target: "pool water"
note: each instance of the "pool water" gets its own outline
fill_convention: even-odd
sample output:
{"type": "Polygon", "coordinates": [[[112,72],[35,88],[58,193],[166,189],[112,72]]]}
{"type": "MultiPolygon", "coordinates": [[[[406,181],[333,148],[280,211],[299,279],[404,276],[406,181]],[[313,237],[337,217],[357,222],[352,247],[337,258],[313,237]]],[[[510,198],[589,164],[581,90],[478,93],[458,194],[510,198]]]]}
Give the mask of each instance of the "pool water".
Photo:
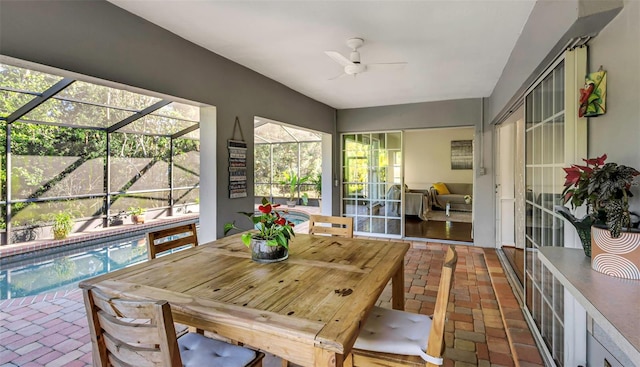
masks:
{"type": "Polygon", "coordinates": [[[298,225],[309,220],[309,215],[305,213],[301,212],[293,211],[289,211],[289,212],[284,214],[283,216],[289,221],[295,224],[296,225],[298,225]]]}
{"type": "Polygon", "coordinates": [[[117,241],[105,244],[99,244],[91,247],[39,256],[11,262],[0,262],[0,299],[16,298],[76,288],[80,281],[126,267],[147,260],[146,237],[136,236],[135,238],[121,239],[117,241]]]}
{"type": "MultiPolygon", "coordinates": [[[[99,243],[77,249],[64,251],[56,250],[42,251],[31,255],[19,256],[17,260],[0,259],[0,300],[14,298],[30,296],[46,293],[67,290],[76,288],[80,281],[120,269],[147,260],[146,236],[138,235],[105,243],[99,243]]],[[[290,211],[283,216],[297,225],[310,219],[306,213],[294,211],[290,211]]],[[[170,252],[181,250],[176,248],[170,252]]]]}

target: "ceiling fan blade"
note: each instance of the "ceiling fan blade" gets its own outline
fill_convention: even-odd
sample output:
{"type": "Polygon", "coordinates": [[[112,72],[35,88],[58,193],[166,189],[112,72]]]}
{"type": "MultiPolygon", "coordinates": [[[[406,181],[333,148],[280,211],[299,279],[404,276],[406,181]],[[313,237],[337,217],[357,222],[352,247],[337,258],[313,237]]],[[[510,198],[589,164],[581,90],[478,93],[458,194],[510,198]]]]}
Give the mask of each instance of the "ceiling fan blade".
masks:
{"type": "Polygon", "coordinates": [[[330,80],[335,80],[345,76],[347,76],[349,75],[345,73],[341,73],[341,74],[334,77],[327,79],[330,80]]]}
{"type": "Polygon", "coordinates": [[[342,66],[346,66],[353,65],[355,64],[341,54],[337,52],[333,51],[325,51],[325,54],[331,58],[336,62],[342,66]]]}

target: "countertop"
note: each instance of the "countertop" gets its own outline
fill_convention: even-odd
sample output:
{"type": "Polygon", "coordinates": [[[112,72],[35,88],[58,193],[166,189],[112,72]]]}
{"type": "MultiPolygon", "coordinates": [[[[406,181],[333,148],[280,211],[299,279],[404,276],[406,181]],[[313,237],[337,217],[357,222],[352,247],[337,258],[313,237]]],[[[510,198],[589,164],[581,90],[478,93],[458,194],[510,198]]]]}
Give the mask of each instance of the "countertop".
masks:
{"type": "Polygon", "coordinates": [[[597,272],[591,268],[590,258],[586,257],[582,249],[573,249],[554,247],[542,247],[539,251],[539,256],[541,261],[585,309],[588,314],[604,329],[620,348],[631,360],[640,361],[640,281],[624,279],[610,276],[597,272]]]}

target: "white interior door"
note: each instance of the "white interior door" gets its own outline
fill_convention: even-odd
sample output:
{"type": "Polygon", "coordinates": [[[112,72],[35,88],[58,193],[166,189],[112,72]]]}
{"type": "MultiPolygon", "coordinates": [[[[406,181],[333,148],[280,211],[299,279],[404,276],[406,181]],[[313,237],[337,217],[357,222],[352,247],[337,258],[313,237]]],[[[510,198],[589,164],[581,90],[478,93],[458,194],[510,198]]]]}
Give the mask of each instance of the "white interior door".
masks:
{"type": "Polygon", "coordinates": [[[511,118],[497,127],[496,132],[497,149],[496,170],[496,205],[497,211],[496,220],[497,236],[496,241],[499,246],[515,246],[515,195],[516,167],[516,123],[511,118]]]}

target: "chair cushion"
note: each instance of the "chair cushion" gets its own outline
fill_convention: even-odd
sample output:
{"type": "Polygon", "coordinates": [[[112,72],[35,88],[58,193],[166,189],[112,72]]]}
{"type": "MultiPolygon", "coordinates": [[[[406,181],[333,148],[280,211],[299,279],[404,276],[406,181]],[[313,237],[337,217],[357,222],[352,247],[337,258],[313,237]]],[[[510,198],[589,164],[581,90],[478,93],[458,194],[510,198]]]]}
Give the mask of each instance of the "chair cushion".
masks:
{"type": "Polygon", "coordinates": [[[433,184],[434,189],[436,190],[439,195],[446,195],[450,194],[450,192],[446,184],[442,182],[438,182],[433,184]]]}
{"type": "Polygon", "coordinates": [[[403,311],[374,307],[371,312],[354,345],[354,348],[363,350],[404,355],[418,356],[422,357],[425,361],[441,365],[442,359],[429,356],[425,353],[432,321],[430,317],[426,315],[416,314],[403,311]]]}
{"type": "Polygon", "coordinates": [[[195,333],[188,333],[178,339],[179,347],[183,365],[185,367],[206,366],[215,367],[213,366],[228,367],[243,367],[250,363],[256,356],[256,352],[250,349],[205,337],[205,336],[195,333]]]}

